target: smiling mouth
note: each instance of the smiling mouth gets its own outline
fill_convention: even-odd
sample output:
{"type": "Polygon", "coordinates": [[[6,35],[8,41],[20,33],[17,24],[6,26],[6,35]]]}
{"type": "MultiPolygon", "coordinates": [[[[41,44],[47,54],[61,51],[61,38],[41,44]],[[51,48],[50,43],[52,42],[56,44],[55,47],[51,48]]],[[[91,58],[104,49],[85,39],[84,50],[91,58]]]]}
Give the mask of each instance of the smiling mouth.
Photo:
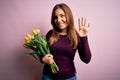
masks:
{"type": "Polygon", "coordinates": [[[63,25],[65,23],[58,23],[58,25],[63,25]]]}
{"type": "Polygon", "coordinates": [[[62,22],[61,24],[57,24],[60,26],[64,25],[63,24],[62,22]]]}

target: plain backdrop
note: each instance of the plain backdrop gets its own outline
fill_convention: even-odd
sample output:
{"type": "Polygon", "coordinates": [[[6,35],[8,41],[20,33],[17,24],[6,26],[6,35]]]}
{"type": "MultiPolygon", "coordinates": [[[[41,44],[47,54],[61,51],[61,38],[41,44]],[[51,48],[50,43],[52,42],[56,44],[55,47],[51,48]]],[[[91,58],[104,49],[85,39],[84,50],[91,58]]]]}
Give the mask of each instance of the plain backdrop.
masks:
{"type": "Polygon", "coordinates": [[[83,63],[80,59],[78,53],[76,53],[75,60],[74,60],[76,68],[77,74],[77,80],[120,80],[120,27],[120,0],[0,0],[0,80],[41,80],[43,66],[40,62],[35,60],[31,57],[26,56],[26,53],[30,51],[31,50],[26,49],[22,46],[24,42],[25,33],[27,32],[31,33],[32,28],[38,28],[41,30],[41,34],[44,35],[46,34],[48,30],[52,28],[50,21],[51,17],[51,13],[54,6],[58,3],[66,3],[71,9],[73,13],[76,28],[78,28],[78,18],[83,17],[85,17],[87,20],[91,25],[89,30],[88,37],[90,47],[92,54],[92,58],[90,63],[88,64],[83,63]]]}

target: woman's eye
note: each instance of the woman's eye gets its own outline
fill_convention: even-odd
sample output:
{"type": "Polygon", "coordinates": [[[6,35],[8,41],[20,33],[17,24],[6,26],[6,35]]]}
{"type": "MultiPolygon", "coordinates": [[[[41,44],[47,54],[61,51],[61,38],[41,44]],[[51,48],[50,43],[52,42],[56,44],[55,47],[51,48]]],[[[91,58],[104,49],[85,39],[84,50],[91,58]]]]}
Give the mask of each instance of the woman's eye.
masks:
{"type": "Polygon", "coordinates": [[[59,17],[56,16],[53,18],[57,19],[59,17]]]}
{"type": "Polygon", "coordinates": [[[64,17],[64,15],[61,15],[61,17],[64,17]]]}

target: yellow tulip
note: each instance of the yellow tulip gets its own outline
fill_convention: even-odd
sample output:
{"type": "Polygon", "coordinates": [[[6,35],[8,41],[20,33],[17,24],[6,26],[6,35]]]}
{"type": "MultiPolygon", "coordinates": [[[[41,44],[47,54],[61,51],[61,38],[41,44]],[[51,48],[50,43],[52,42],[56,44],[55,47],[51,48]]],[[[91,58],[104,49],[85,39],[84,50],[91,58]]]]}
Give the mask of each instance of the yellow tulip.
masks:
{"type": "Polygon", "coordinates": [[[38,33],[36,29],[33,29],[32,31],[33,35],[37,35],[38,33]]]}
{"type": "Polygon", "coordinates": [[[30,39],[31,41],[32,37],[27,31],[26,36],[26,37],[30,39]]]}
{"type": "Polygon", "coordinates": [[[39,35],[40,31],[39,28],[38,30],[37,28],[36,30],[39,35]]]}
{"type": "Polygon", "coordinates": [[[27,37],[25,37],[25,40],[24,38],[25,42],[26,42],[28,43],[32,40],[27,37]]]}
{"type": "Polygon", "coordinates": [[[31,39],[33,40],[34,39],[34,35],[33,34],[31,39]]]}

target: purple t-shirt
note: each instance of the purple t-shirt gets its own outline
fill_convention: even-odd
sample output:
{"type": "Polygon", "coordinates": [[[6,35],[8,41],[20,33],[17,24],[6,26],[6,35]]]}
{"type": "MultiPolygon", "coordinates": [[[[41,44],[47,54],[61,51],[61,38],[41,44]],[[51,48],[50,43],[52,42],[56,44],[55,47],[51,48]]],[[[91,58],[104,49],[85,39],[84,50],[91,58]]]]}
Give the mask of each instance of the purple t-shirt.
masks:
{"type": "MultiPolygon", "coordinates": [[[[80,58],[81,60],[86,63],[90,63],[89,62],[91,58],[91,54],[88,43],[87,37],[79,37],[77,33],[78,39],[78,47],[75,49],[74,50],[70,44],[69,37],[68,39],[67,35],[59,35],[59,37],[58,41],[53,44],[50,47],[49,45],[50,49],[51,54],[55,57],[53,57],[56,63],[59,68],[59,70],[57,74],[53,74],[51,70],[49,65],[45,64],[43,71],[43,74],[47,75],[55,79],[62,78],[66,78],[74,76],[76,72],[74,62],[74,58],[77,48],[80,56],[80,58]]],[[[47,34],[46,36],[47,40],[49,39],[52,33],[52,30],[50,30],[47,34]]]]}

